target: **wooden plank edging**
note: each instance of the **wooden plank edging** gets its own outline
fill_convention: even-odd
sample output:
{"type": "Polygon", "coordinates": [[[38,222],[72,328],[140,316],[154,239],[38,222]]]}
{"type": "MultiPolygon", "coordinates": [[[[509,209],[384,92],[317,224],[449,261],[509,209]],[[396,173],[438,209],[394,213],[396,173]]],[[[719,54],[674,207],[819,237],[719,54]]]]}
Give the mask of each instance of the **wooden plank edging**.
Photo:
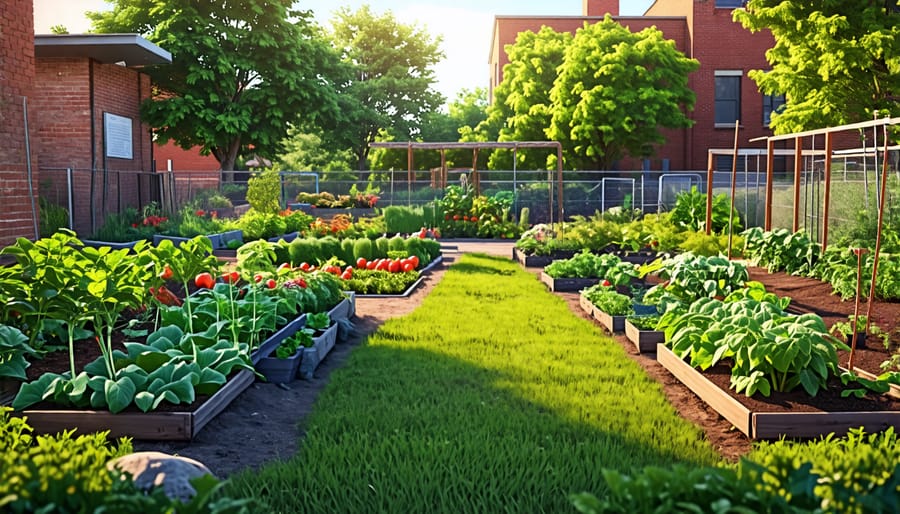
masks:
{"type": "Polygon", "coordinates": [[[696,370],[679,358],[663,344],[657,344],[657,362],[664,367],[700,398],[721,415],[739,430],[750,438],[754,438],[754,428],[750,410],[703,376],[700,372],[696,370]]]}

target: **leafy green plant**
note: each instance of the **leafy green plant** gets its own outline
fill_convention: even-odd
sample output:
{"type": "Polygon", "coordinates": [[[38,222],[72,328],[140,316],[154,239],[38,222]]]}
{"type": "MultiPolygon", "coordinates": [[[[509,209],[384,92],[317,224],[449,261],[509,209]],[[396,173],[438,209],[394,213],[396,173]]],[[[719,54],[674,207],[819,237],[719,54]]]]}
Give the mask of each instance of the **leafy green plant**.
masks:
{"type": "Polygon", "coordinates": [[[631,298],[626,295],[618,293],[601,284],[597,284],[582,291],[582,295],[601,311],[612,316],[627,316],[634,313],[633,306],[631,298]]]}
{"type": "Polygon", "coordinates": [[[613,254],[603,254],[597,255],[585,250],[568,259],[562,260],[556,260],[544,268],[544,272],[554,278],[570,277],[575,278],[594,278],[605,279],[613,285],[626,285],[633,279],[637,277],[637,268],[633,264],[623,261],[617,256],[613,254]]]}
{"type": "Polygon", "coordinates": [[[115,470],[107,470],[107,462],[114,458],[126,455],[133,450],[129,439],[121,438],[113,444],[107,439],[108,432],[74,435],[74,431],[65,431],[55,435],[33,436],[33,430],[22,417],[10,417],[8,407],[0,407],[0,511],[11,513],[50,512],[64,514],[90,512],[137,512],[152,513],[179,512],[228,514],[249,512],[260,507],[251,500],[229,498],[221,493],[225,484],[209,475],[190,481],[197,494],[187,502],[169,499],[163,488],[159,487],[150,492],[140,491],[128,477],[115,470]]]}
{"type": "Polygon", "coordinates": [[[48,237],[60,229],[68,227],[69,215],[68,210],[61,206],[52,203],[46,198],[42,196],[38,197],[39,214],[39,233],[41,237],[48,237]]]}
{"type": "Polygon", "coordinates": [[[814,270],[821,253],[820,247],[809,236],[805,231],[792,232],[786,229],[778,229],[767,232],[758,227],[753,227],[743,232],[745,249],[745,255],[753,261],[754,265],[766,267],[769,272],[783,271],[789,274],[805,276],[810,275],[814,270]]]}
{"type": "MultiPolygon", "coordinates": [[[[707,194],[699,192],[696,186],[692,186],[691,190],[677,194],[675,205],[671,212],[671,219],[675,224],[692,231],[706,231],[707,194]]],[[[730,201],[726,194],[713,195],[712,210],[712,232],[719,233],[727,232],[730,221],[729,213],[733,213],[733,233],[739,233],[742,229],[740,216],[737,210],[731,210],[730,201]]]]}
{"type": "Polygon", "coordinates": [[[635,315],[625,318],[630,322],[638,329],[644,331],[652,331],[656,329],[660,319],[660,315],[635,315]]]}
{"type": "Polygon", "coordinates": [[[267,168],[251,177],[248,181],[246,196],[247,201],[252,209],[260,213],[267,214],[278,214],[281,210],[281,178],[278,170],[271,168],[267,168]]]}
{"type": "Polygon", "coordinates": [[[4,325],[0,325],[0,377],[9,377],[24,380],[26,379],[25,369],[30,365],[27,358],[37,356],[37,352],[28,345],[28,337],[16,328],[4,325]]]}
{"type": "Polygon", "coordinates": [[[313,343],[312,334],[313,332],[301,329],[281,342],[275,351],[276,358],[281,359],[287,359],[293,357],[297,352],[299,348],[306,347],[311,347],[313,343]]]}
{"type": "Polygon", "coordinates": [[[826,386],[827,378],[840,375],[836,348],[849,349],[829,334],[822,318],[815,314],[797,316],[786,314],[777,303],[744,298],[729,302],[708,298],[701,298],[694,302],[685,313],[668,312],[662,316],[658,327],[665,331],[667,345],[676,356],[690,360],[691,366],[705,370],[726,358],[731,359],[731,386],[737,392],[752,396],[758,392],[767,397],[773,391],[789,391],[800,386],[812,397],[826,386]]]}

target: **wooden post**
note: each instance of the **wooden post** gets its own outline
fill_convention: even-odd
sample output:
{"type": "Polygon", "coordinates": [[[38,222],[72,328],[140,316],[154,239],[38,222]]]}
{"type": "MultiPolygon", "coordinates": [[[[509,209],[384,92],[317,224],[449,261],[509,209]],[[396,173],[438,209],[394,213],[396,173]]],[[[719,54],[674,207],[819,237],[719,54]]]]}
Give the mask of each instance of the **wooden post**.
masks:
{"type": "Polygon", "coordinates": [[[832,167],[833,137],[833,132],[827,132],[825,136],[825,153],[824,178],[825,182],[823,215],[824,217],[822,243],[822,250],[823,252],[827,249],[829,227],[828,222],[830,207],[831,181],[832,167]]]}
{"type": "MultiPolygon", "coordinates": [[[[883,135],[884,155],[882,163],[882,171],[878,212],[878,221],[876,229],[876,242],[874,251],[873,266],[870,288],[867,304],[866,313],[867,318],[866,331],[867,333],[871,322],[871,311],[874,298],[875,292],[880,250],[882,238],[884,209],[886,190],[886,184],[888,177],[888,162],[889,158],[888,151],[888,139],[887,124],[883,125],[884,134],[883,135]]],[[[875,150],[877,156],[877,146],[875,150]]]]}
{"type": "Polygon", "coordinates": [[[773,193],[774,169],[774,141],[769,139],[767,142],[767,160],[766,164],[767,168],[766,174],[765,209],[764,230],[771,231],[772,227],[772,215],[773,193]]]}
{"type": "Polygon", "coordinates": [[[802,167],[802,139],[796,136],[795,141],[794,191],[793,221],[792,226],[793,232],[797,232],[799,228],[800,191],[800,187],[802,167]]]}
{"type": "MultiPolygon", "coordinates": [[[[731,195],[728,232],[728,241],[727,256],[730,261],[732,254],[733,228],[733,216],[736,191],[737,162],[738,156],[739,126],[740,125],[739,120],[735,120],[735,126],[731,181],[731,187],[730,189],[731,195]]],[[[708,193],[708,198],[711,198],[711,193],[708,193]]]]}

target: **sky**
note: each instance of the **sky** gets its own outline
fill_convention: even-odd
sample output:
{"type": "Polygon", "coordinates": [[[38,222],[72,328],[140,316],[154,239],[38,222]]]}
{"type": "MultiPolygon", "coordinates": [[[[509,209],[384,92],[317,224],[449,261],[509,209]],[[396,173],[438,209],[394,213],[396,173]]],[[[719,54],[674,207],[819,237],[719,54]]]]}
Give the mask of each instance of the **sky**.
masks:
{"type": "MultiPolygon", "coordinates": [[[[451,2],[432,0],[297,0],[295,8],[312,11],[319,23],[327,27],[336,10],[345,6],[354,11],[366,3],[375,14],[391,11],[400,23],[415,25],[435,35],[440,34],[443,40],[441,48],[445,55],[444,61],[435,66],[436,88],[451,103],[460,91],[487,88],[489,80],[488,56],[490,47],[494,15],[544,15],[581,16],[582,0],[455,0],[451,2]]],[[[112,7],[104,0],[34,0],[35,30],[38,34],[50,33],[50,26],[64,25],[70,33],[86,32],[91,27],[83,12],[88,11],[100,11],[112,7]]],[[[620,0],[620,15],[642,15],[654,0],[620,0]]]]}

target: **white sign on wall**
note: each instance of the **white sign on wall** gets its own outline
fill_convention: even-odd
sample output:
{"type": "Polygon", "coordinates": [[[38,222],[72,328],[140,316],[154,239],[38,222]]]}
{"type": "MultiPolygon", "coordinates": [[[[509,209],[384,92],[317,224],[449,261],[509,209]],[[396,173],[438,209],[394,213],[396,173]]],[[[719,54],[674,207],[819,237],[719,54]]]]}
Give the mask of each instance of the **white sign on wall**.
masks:
{"type": "Polygon", "coordinates": [[[109,113],[104,113],[104,127],[105,137],[106,157],[126,159],[133,159],[132,124],[132,119],[109,113]]]}

